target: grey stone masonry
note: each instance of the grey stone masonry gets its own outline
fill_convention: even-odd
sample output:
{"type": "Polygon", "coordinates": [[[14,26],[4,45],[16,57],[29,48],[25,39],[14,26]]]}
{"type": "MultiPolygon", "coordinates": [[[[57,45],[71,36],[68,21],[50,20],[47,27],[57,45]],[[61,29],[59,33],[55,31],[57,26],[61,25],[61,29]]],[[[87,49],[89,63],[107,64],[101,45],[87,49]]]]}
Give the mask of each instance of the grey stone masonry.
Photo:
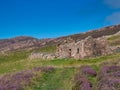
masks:
{"type": "Polygon", "coordinates": [[[104,37],[97,38],[93,38],[90,36],[89,36],[83,40],[76,42],[75,41],[68,43],[69,41],[67,42],[66,40],[66,43],[58,45],[56,54],[58,58],[70,58],[79,59],[93,57],[105,55],[112,53],[111,48],[110,50],[109,45],[107,39],[104,37]]]}

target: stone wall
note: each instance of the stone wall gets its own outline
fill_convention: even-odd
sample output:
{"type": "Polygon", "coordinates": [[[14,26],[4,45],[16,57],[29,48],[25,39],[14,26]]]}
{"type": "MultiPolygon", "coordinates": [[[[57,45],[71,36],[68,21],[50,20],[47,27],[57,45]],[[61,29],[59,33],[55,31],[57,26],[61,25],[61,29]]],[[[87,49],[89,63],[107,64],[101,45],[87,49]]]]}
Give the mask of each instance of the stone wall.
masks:
{"type": "Polygon", "coordinates": [[[116,53],[120,53],[120,46],[112,46],[110,47],[113,52],[116,53]]]}
{"type": "Polygon", "coordinates": [[[55,54],[49,53],[42,53],[38,52],[40,53],[31,53],[31,55],[29,57],[30,60],[35,59],[42,59],[46,60],[50,59],[51,60],[56,58],[55,54]]]}

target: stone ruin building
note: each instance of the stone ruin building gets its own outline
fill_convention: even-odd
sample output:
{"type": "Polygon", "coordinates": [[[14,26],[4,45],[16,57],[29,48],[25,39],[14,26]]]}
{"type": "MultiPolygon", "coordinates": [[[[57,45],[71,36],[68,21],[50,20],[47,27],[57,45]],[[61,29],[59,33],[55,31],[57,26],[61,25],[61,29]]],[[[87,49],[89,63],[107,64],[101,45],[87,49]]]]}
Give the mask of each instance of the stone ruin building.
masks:
{"type": "Polygon", "coordinates": [[[68,41],[67,43],[67,40],[64,44],[60,44],[58,45],[56,54],[58,58],[70,58],[79,59],[93,57],[105,55],[107,55],[111,53],[112,53],[110,48],[108,44],[108,42],[105,37],[95,38],[93,38],[90,36],[88,37],[83,40],[77,42],[75,41],[70,42],[68,41]]]}
{"type": "Polygon", "coordinates": [[[31,53],[31,56],[30,54],[29,59],[35,59],[35,58],[47,60],[46,59],[52,60],[56,58],[69,58],[80,59],[94,57],[106,55],[113,53],[113,51],[109,45],[109,44],[106,38],[104,37],[97,38],[93,38],[90,36],[88,36],[88,37],[82,40],[78,41],[76,41],[70,38],[68,38],[62,43],[57,46],[57,48],[56,53],[31,53]]]}

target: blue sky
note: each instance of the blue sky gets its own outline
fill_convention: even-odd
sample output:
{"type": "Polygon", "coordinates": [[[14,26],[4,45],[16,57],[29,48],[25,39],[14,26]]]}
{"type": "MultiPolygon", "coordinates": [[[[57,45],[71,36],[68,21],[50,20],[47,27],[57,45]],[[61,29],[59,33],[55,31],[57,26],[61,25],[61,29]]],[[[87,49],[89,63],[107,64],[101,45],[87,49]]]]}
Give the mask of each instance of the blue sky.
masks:
{"type": "Polygon", "coordinates": [[[19,36],[30,36],[38,38],[50,38],[64,36],[77,33],[84,32],[95,29],[110,25],[119,24],[120,22],[120,0],[0,0],[0,38],[7,38],[19,36]]]}

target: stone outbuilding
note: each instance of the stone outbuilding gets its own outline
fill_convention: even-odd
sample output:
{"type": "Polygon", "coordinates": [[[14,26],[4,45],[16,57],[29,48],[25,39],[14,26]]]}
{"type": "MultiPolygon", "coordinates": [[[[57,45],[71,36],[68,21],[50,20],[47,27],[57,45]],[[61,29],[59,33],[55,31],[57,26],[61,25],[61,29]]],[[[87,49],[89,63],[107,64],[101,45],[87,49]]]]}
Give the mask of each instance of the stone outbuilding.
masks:
{"type": "Polygon", "coordinates": [[[63,44],[58,45],[57,49],[57,53],[56,53],[58,58],[70,58],[79,59],[93,57],[105,55],[107,55],[111,53],[112,53],[110,48],[109,47],[108,41],[107,41],[105,37],[97,38],[93,38],[90,36],[88,37],[83,40],[77,42],[73,41],[74,42],[68,42],[70,43],[67,42],[63,44]]]}

